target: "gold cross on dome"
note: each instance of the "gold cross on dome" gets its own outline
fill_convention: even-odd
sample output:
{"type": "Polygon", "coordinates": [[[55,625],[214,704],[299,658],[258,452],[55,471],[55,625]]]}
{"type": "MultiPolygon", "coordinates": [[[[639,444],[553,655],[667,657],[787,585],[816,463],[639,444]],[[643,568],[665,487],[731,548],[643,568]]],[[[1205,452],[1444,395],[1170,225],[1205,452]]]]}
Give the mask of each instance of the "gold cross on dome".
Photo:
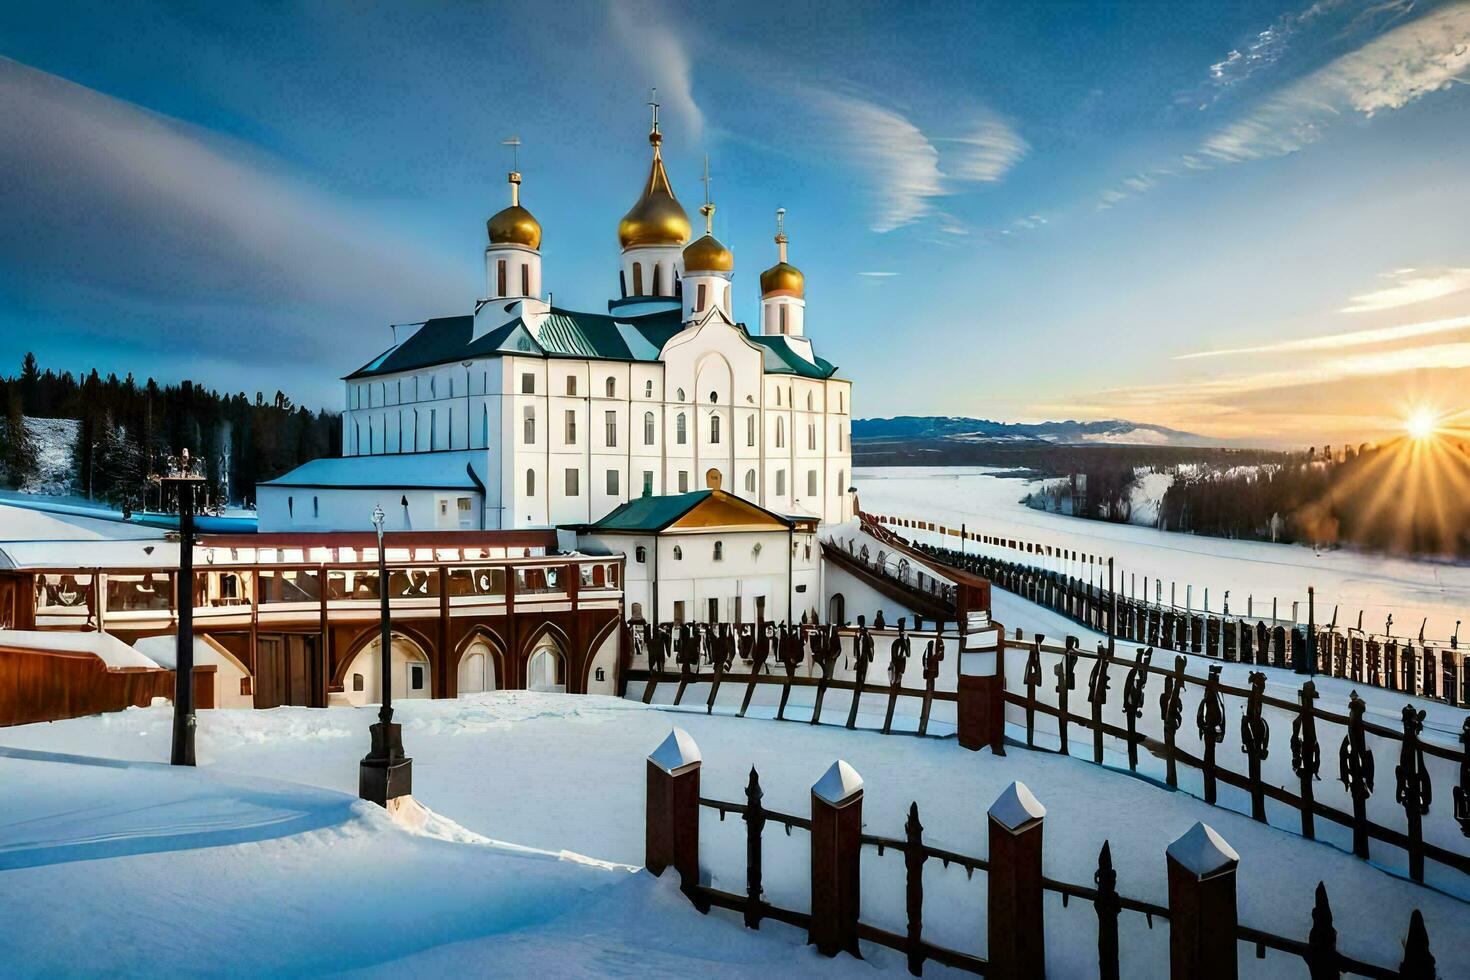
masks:
{"type": "Polygon", "coordinates": [[[650,101],[647,103],[650,107],[652,111],[652,131],[658,132],[659,121],[658,120],[658,110],[660,106],[656,96],[657,91],[656,87],[651,87],[650,92],[650,101]]]}

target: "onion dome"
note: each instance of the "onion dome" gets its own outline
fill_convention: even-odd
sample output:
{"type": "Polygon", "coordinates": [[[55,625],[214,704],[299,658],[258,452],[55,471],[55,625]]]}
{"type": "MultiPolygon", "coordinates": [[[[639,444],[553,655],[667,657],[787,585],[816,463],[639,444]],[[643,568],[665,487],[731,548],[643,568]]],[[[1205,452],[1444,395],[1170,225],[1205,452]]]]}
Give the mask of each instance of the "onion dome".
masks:
{"type": "Polygon", "coordinates": [[[542,228],[530,212],[519,204],[519,187],[522,176],[517,172],[511,172],[508,177],[512,193],[512,204],[494,215],[487,221],[487,231],[490,245],[520,245],[534,250],[539,248],[542,237],[542,228]]]}
{"type": "Polygon", "coordinates": [[[763,298],[781,295],[787,295],[802,298],[804,294],[804,275],[796,268],[787,262],[787,246],[788,240],[784,233],[784,209],[777,209],[778,233],[774,239],[778,247],[778,262],[760,274],[760,285],[763,298]]]}
{"type": "Polygon", "coordinates": [[[712,235],[712,217],[716,207],[707,201],[700,209],[706,220],[706,233],[699,239],[687,246],[683,252],[683,263],[685,274],[709,272],[720,273],[730,273],[733,269],[733,256],[729,249],[712,235]]]}
{"type": "Polygon", "coordinates": [[[691,224],[687,214],[675,198],[662,162],[660,148],[661,136],[656,123],[648,138],[653,149],[651,169],[644,189],[640,198],[620,222],[618,233],[621,246],[624,250],[644,246],[681,246],[690,239],[691,224]]]}

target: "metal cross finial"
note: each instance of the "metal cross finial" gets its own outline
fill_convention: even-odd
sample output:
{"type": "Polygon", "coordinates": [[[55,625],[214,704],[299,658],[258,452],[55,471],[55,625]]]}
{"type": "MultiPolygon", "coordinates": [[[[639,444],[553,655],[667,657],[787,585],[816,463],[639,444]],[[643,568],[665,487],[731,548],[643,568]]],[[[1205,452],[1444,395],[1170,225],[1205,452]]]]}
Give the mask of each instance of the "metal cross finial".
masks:
{"type": "Polygon", "coordinates": [[[706,235],[712,235],[712,220],[715,208],[710,198],[710,187],[711,179],[709,171],[709,161],[707,153],[704,159],[704,172],[701,180],[704,185],[704,203],[700,209],[700,213],[706,218],[706,235]]]}
{"type": "Polygon", "coordinates": [[[777,222],[778,236],[784,236],[784,220],[785,208],[778,208],[776,211],[776,218],[777,222]]]}
{"type": "Polygon", "coordinates": [[[652,132],[659,133],[658,110],[660,105],[657,100],[657,91],[656,87],[650,87],[650,100],[648,104],[651,108],[652,112],[652,132]]]}
{"type": "Polygon", "coordinates": [[[514,135],[502,140],[500,144],[512,147],[513,153],[513,161],[512,172],[519,172],[518,159],[518,149],[521,144],[521,138],[517,135],[514,135]]]}
{"type": "Polygon", "coordinates": [[[707,153],[704,157],[704,171],[701,180],[704,186],[705,192],[705,205],[711,204],[710,195],[710,188],[711,178],[709,170],[709,158],[707,153]]]}

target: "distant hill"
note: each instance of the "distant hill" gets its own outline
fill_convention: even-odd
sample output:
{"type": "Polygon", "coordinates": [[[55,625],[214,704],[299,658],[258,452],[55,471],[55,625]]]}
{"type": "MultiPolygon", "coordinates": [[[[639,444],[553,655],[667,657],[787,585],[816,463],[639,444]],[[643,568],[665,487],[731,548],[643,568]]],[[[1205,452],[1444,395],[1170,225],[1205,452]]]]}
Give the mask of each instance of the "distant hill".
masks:
{"type": "Polygon", "coordinates": [[[965,443],[1042,443],[1054,445],[1115,445],[1205,447],[1227,445],[1221,441],[1161,426],[1118,419],[1099,421],[1051,421],[1032,424],[999,422],[965,417],[900,416],[892,418],[860,419],[853,421],[852,438],[856,441],[890,441],[941,440],[965,443]]]}

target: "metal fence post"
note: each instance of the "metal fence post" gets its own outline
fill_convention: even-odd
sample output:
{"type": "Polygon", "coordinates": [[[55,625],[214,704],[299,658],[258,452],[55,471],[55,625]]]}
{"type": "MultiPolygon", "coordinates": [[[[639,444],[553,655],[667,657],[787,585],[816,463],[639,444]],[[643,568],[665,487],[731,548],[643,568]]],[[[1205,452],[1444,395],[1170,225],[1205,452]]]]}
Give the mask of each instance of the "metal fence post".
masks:
{"type": "Polygon", "coordinates": [[[1045,977],[1045,953],[1042,872],[1043,827],[1046,810],[1023,783],[1013,782],[988,810],[989,859],[987,920],[989,976],[1002,979],[1045,977]]]}
{"type": "Polygon", "coordinates": [[[1237,922],[1236,879],[1239,856],[1219,834],[1207,825],[1197,822],[1189,831],[1169,845],[1166,855],[1170,925],[1170,976],[1179,980],[1233,980],[1238,976],[1236,941],[1237,922]]]}
{"type": "Polygon", "coordinates": [[[863,782],[858,773],[844,761],[838,759],[811,788],[811,908],[808,941],[824,955],[831,957],[844,950],[859,958],[858,938],[863,782]]]}

